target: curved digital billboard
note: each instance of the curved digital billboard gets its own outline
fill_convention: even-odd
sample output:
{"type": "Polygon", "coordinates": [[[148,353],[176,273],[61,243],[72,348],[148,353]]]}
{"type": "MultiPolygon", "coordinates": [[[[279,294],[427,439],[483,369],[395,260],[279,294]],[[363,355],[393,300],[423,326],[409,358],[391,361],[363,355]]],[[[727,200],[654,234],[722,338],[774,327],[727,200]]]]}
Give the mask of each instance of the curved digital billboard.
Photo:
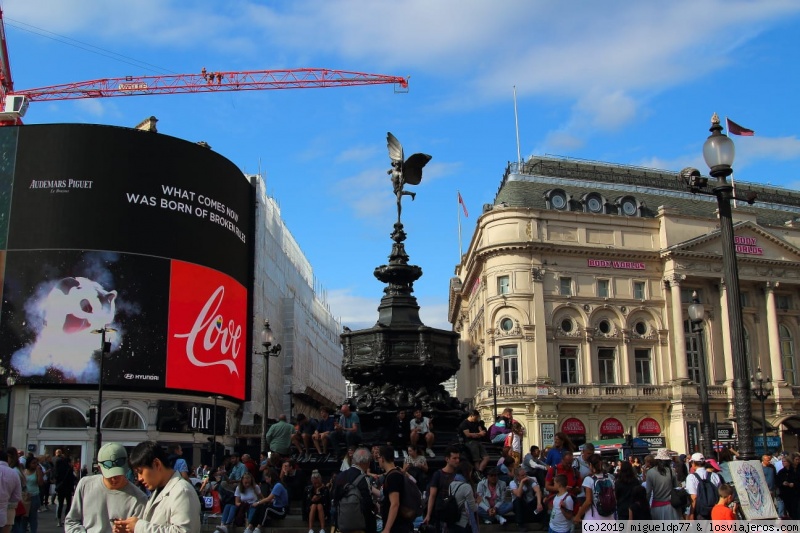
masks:
{"type": "Polygon", "coordinates": [[[102,363],[104,384],[134,389],[170,389],[209,392],[244,399],[247,387],[249,295],[251,272],[254,193],[246,178],[231,161],[200,145],[155,133],[108,126],[65,124],[0,128],[0,244],[5,262],[0,330],[0,365],[15,368],[21,382],[36,384],[90,384],[98,382],[103,329],[110,344],[102,363]]]}

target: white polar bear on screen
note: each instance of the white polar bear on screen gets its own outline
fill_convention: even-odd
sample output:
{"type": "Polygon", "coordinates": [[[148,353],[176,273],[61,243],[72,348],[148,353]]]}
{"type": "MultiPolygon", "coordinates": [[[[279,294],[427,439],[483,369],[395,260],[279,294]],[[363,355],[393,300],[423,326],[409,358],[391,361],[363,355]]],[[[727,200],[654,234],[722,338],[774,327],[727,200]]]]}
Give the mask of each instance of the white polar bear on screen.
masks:
{"type": "Polygon", "coordinates": [[[43,319],[41,328],[27,358],[21,353],[15,354],[15,362],[22,372],[38,373],[48,368],[54,368],[60,370],[66,378],[75,378],[87,372],[96,371],[92,356],[100,347],[100,337],[91,332],[113,323],[115,314],[117,291],[109,291],[93,280],[83,277],[69,277],[59,280],[44,297],[33,303],[33,310],[43,319]]]}

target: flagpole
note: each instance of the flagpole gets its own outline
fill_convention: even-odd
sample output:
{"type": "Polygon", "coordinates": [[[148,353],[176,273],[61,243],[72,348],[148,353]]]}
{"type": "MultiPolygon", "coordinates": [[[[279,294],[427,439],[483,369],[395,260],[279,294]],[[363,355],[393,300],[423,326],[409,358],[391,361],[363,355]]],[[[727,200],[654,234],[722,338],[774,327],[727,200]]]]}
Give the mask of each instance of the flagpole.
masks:
{"type": "Polygon", "coordinates": [[[522,173],[521,162],[520,139],[519,134],[518,114],[517,107],[516,86],[514,84],[513,88],[514,108],[515,122],[516,138],[518,158],[518,167],[517,172],[521,174],[522,173]]]}
{"type": "MultiPolygon", "coordinates": [[[[735,191],[735,186],[734,175],[732,172],[730,178],[732,187],[733,199],[733,209],[738,208],[737,203],[735,191]]],[[[729,120],[726,115],[726,136],[730,137],[729,130],[730,132],[729,120]]]]}
{"type": "Polygon", "coordinates": [[[458,242],[459,254],[458,259],[459,265],[463,256],[462,241],[462,235],[461,228],[460,213],[461,207],[459,199],[460,199],[460,192],[461,191],[457,190],[457,210],[458,232],[458,242]]]}

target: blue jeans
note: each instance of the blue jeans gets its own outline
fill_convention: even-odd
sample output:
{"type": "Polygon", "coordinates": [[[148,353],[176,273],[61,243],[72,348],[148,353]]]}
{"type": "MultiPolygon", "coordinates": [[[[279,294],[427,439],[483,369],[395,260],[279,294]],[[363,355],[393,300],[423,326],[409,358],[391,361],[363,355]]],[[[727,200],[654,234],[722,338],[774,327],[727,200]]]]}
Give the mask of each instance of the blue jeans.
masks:
{"type": "MultiPolygon", "coordinates": [[[[496,512],[496,516],[503,516],[505,519],[505,515],[509,514],[513,510],[513,506],[511,502],[503,502],[495,506],[496,512]]],[[[488,511],[479,506],[478,507],[478,515],[481,520],[490,520],[489,516],[488,511]]]]}
{"type": "Polygon", "coordinates": [[[222,515],[221,520],[221,524],[232,525],[234,521],[238,508],[235,504],[227,504],[224,509],[222,515]]]}
{"type": "Polygon", "coordinates": [[[28,514],[26,517],[16,517],[12,530],[13,533],[25,533],[29,526],[30,528],[30,533],[38,533],[38,512],[40,505],[40,497],[37,493],[36,495],[31,495],[30,500],[30,506],[28,514]]]}

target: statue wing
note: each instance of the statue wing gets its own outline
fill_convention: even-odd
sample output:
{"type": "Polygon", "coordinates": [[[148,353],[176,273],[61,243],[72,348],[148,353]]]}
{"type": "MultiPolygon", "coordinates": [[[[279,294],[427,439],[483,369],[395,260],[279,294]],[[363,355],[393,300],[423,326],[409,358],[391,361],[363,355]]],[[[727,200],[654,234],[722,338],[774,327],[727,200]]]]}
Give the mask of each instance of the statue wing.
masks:
{"type": "Polygon", "coordinates": [[[405,183],[412,185],[417,185],[421,182],[422,176],[422,169],[432,158],[432,156],[421,153],[417,153],[410,156],[403,164],[403,175],[405,183]]]}
{"type": "Polygon", "coordinates": [[[398,162],[402,163],[404,158],[402,145],[396,137],[389,131],[387,134],[387,146],[389,154],[390,159],[394,162],[398,162]]]}

